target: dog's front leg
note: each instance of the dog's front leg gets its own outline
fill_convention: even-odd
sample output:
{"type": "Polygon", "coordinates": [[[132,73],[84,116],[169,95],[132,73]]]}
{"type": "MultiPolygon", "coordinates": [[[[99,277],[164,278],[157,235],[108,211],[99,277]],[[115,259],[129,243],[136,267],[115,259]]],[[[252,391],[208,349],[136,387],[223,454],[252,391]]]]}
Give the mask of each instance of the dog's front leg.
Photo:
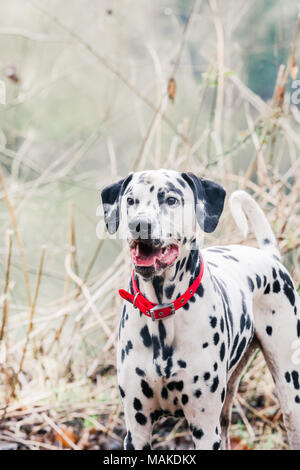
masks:
{"type": "Polygon", "coordinates": [[[140,450],[151,449],[152,431],[153,412],[150,411],[150,409],[146,409],[145,404],[140,410],[140,406],[138,405],[139,410],[134,409],[137,404],[137,399],[133,397],[133,399],[124,404],[125,421],[126,425],[127,432],[126,436],[124,440],[124,450],[140,450]]]}
{"type": "Polygon", "coordinates": [[[153,423],[158,419],[159,412],[153,386],[138,362],[136,369],[132,371],[129,367],[122,367],[118,376],[119,387],[123,405],[125,422],[127,433],[124,442],[124,450],[142,450],[151,448],[151,443],[153,423]]]}
{"type": "Polygon", "coordinates": [[[195,449],[200,450],[217,450],[221,449],[221,437],[220,418],[222,407],[222,401],[219,393],[215,393],[213,394],[207,391],[199,398],[192,397],[194,398],[189,401],[189,406],[183,410],[191,431],[195,449]]]}

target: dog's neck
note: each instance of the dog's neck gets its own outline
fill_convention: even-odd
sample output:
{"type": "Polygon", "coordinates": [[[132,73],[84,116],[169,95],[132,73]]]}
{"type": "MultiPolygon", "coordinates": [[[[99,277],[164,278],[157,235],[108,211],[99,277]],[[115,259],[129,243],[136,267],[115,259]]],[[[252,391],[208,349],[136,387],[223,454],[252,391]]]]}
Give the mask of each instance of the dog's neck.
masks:
{"type": "Polygon", "coordinates": [[[152,302],[161,304],[170,303],[185,292],[199,274],[201,262],[199,247],[194,246],[192,250],[184,250],[172,267],[166,269],[163,273],[146,280],[139,274],[135,273],[135,278],[139,289],[145,298],[152,302]]]}

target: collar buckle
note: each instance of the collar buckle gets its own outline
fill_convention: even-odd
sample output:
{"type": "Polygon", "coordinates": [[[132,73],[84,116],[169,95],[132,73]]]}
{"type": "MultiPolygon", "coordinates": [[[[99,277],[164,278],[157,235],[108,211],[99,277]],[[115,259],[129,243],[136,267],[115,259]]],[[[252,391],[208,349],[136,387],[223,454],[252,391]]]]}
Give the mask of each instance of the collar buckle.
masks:
{"type": "Polygon", "coordinates": [[[152,321],[154,321],[158,319],[160,319],[155,317],[155,312],[158,311],[158,317],[162,317],[164,313],[162,310],[169,308],[171,309],[171,313],[167,316],[174,315],[175,313],[175,307],[173,303],[169,303],[171,304],[158,304],[150,309],[149,311],[151,315],[152,321]]]}
{"type": "Polygon", "coordinates": [[[133,301],[133,306],[136,310],[136,307],[137,309],[136,302],[138,295],[140,295],[140,292],[138,291],[135,295],[133,301]]]}

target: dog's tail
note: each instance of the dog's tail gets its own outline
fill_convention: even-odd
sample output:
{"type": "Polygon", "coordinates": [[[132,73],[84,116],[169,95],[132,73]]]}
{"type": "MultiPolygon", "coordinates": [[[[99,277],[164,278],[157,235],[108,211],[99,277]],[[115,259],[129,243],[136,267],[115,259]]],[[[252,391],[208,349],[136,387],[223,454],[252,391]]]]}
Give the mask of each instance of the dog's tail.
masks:
{"type": "Polygon", "coordinates": [[[259,247],[279,259],[280,255],[275,237],[270,225],[265,216],[262,210],[252,197],[244,191],[239,190],[232,193],[229,200],[230,208],[234,219],[237,225],[242,232],[245,238],[248,236],[248,222],[246,216],[247,216],[258,243],[259,247]]]}

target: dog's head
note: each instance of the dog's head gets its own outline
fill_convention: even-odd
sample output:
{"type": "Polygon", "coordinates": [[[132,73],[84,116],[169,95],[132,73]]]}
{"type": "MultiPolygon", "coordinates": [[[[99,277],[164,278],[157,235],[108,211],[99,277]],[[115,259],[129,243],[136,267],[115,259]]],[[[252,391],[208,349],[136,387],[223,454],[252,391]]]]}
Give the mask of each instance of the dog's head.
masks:
{"type": "Polygon", "coordinates": [[[197,224],[203,232],[211,232],[215,230],[224,206],[225,191],[221,186],[211,181],[198,177],[191,173],[183,173],[167,170],[153,170],[135,173],[103,189],[102,196],[105,223],[110,234],[115,233],[118,229],[120,221],[124,222],[133,263],[137,272],[147,279],[162,272],[174,264],[177,259],[183,256],[189,244],[194,241],[197,224]]]}

